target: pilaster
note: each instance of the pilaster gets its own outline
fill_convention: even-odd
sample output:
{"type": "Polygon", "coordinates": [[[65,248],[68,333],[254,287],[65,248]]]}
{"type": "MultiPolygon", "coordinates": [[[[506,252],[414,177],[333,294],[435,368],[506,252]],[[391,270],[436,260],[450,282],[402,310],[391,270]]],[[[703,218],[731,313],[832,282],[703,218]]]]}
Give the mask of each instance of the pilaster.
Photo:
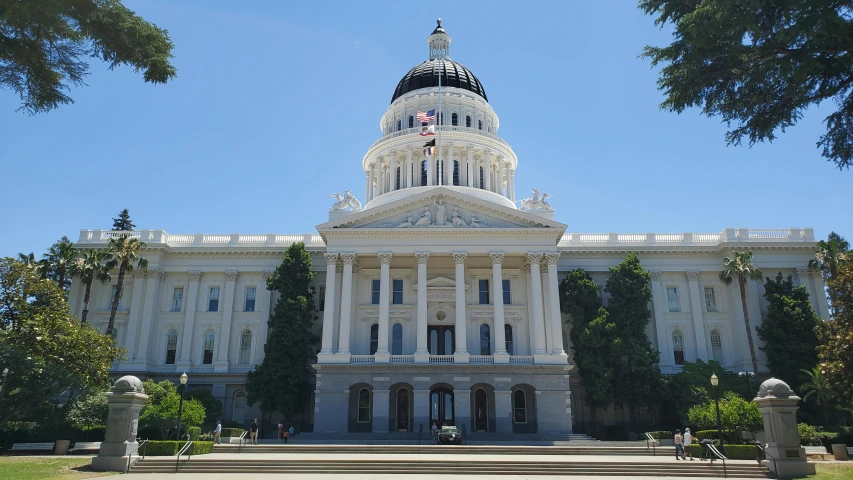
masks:
{"type": "Polygon", "coordinates": [[[378,345],[375,355],[375,363],[390,363],[389,341],[390,291],[390,267],[392,256],[391,252],[380,252],[378,255],[380,262],[380,288],[379,311],[378,345]]]}
{"type": "Polygon", "coordinates": [[[214,366],[214,371],[218,373],[227,372],[230,364],[228,356],[230,347],[235,289],[236,280],[239,274],[237,270],[230,270],[225,272],[225,290],[223,300],[223,311],[217,360],[214,366]]]}
{"type": "Polygon", "coordinates": [[[490,256],[492,263],[492,287],[493,297],[494,327],[493,337],[495,341],[494,350],[494,364],[509,364],[509,356],[506,350],[505,333],[504,329],[505,319],[503,297],[503,290],[502,263],[504,256],[504,252],[490,252],[490,256]]]}
{"type": "Polygon", "coordinates": [[[326,277],[323,318],[321,350],[318,356],[318,363],[324,363],[332,359],[326,358],[333,353],[333,333],[335,326],[335,313],[336,309],[335,305],[336,281],[338,253],[326,253],[324,256],[326,263],[326,277]]]}
{"type": "Polygon", "coordinates": [[[567,357],[563,344],[562,333],[562,322],[559,301],[557,265],[560,255],[559,253],[545,253],[545,258],[548,270],[547,274],[548,280],[547,288],[549,292],[550,314],[550,318],[552,334],[551,340],[551,354],[559,356],[567,357]]]}
{"type": "Polygon", "coordinates": [[[455,265],[455,332],[455,340],[454,363],[468,363],[469,359],[469,355],[467,348],[466,298],[465,294],[464,263],[468,253],[462,252],[455,252],[452,254],[455,265]]]}
{"type": "Polygon", "coordinates": [[[699,270],[687,270],[686,275],[689,286],[691,305],[691,309],[696,346],[696,358],[705,361],[709,360],[705,332],[702,308],[701,292],[699,282],[699,270]]]}
{"type": "Polygon", "coordinates": [[[672,366],[671,352],[668,351],[667,332],[665,320],[666,304],[665,292],[661,282],[661,271],[650,271],[653,300],[655,327],[657,342],[657,348],[659,352],[659,362],[661,366],[672,366]]]}
{"type": "Polygon", "coordinates": [[[194,323],[196,314],[198,298],[198,288],[202,272],[194,269],[188,272],[189,281],[186,305],[186,315],[182,334],[180,359],[176,364],[176,372],[182,372],[189,369],[194,332],[194,323]]]}
{"type": "Polygon", "coordinates": [[[151,331],[151,326],[157,321],[159,289],[160,281],[165,278],[165,272],[161,269],[154,268],[147,271],[148,280],[147,278],[145,300],[142,317],[143,320],[141,324],[139,342],[134,361],[136,363],[147,364],[149,360],[148,351],[148,347],[151,331]]]}
{"type": "Polygon", "coordinates": [[[429,358],[427,336],[427,265],[430,254],[427,252],[416,252],[415,255],[418,264],[417,279],[418,284],[417,299],[417,327],[416,352],[414,356],[415,363],[429,363],[429,358]]]}
{"type": "Polygon", "coordinates": [[[545,326],[543,315],[542,295],[540,265],[542,254],[533,252],[528,254],[527,256],[531,271],[530,275],[531,283],[531,288],[532,304],[529,309],[530,313],[530,320],[534,326],[534,361],[539,364],[548,359],[542,358],[548,354],[546,343],[545,326]]]}

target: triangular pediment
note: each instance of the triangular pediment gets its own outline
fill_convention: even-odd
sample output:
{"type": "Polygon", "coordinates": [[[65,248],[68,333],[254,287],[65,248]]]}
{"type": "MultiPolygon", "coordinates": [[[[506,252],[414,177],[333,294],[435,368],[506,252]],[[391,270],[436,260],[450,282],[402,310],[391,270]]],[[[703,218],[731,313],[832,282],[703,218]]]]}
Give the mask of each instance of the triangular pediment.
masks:
{"type": "Polygon", "coordinates": [[[400,229],[430,231],[473,230],[508,229],[553,229],[564,232],[566,225],[532,213],[516,209],[509,200],[492,193],[475,190],[476,195],[465,193],[466,188],[454,187],[421,187],[407,195],[405,190],[394,192],[399,198],[374,206],[368,204],[365,210],[355,212],[316,227],[320,233],[334,229],[400,229]],[[495,202],[488,199],[491,195],[495,196],[495,202]]]}
{"type": "MultiPolygon", "coordinates": [[[[433,288],[455,288],[455,280],[442,276],[440,276],[427,280],[426,284],[428,289],[433,288]]],[[[418,283],[412,286],[416,291],[418,288],[418,283]]]]}

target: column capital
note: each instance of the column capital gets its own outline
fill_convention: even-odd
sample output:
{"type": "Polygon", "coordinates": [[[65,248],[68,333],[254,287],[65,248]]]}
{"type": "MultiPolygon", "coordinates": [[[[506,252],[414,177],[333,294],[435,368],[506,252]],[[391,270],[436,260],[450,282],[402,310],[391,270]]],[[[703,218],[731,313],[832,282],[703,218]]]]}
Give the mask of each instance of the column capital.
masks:
{"type": "Polygon", "coordinates": [[[473,152],[473,148],[474,148],[472,144],[468,144],[466,148],[467,152],[469,153],[473,152]]]}
{"type": "Polygon", "coordinates": [[[356,254],[354,253],[341,253],[340,255],[343,265],[353,265],[355,262],[356,254]]]}
{"type": "Polygon", "coordinates": [[[527,254],[527,258],[531,265],[536,264],[537,266],[541,262],[543,255],[541,252],[530,252],[527,254]]]}
{"type": "Polygon", "coordinates": [[[808,268],[796,268],[794,272],[796,276],[808,277],[815,273],[817,273],[813,270],[808,268]]]}
{"type": "Polygon", "coordinates": [[[147,269],[147,275],[151,278],[155,278],[158,280],[163,280],[165,277],[166,273],[164,270],[157,268],[153,268],[155,269],[147,269]]]}
{"type": "Polygon", "coordinates": [[[657,270],[651,270],[650,273],[651,279],[657,281],[661,279],[661,271],[657,270]]]}
{"type": "Polygon", "coordinates": [[[455,264],[459,265],[464,263],[467,256],[467,252],[453,252],[452,255],[455,264]]]}
{"type": "Polygon", "coordinates": [[[385,265],[389,265],[391,264],[392,254],[391,252],[379,252],[377,255],[380,261],[380,264],[385,265]]]}
{"type": "Polygon", "coordinates": [[[275,271],[273,270],[264,270],[263,272],[262,270],[262,275],[265,280],[268,280],[274,277],[275,275],[275,271]]]}
{"type": "Polygon", "coordinates": [[[561,256],[562,255],[558,252],[549,252],[544,254],[546,263],[549,265],[557,265],[558,261],[561,256]]]}
{"type": "Polygon", "coordinates": [[[136,269],[131,272],[131,275],[135,278],[144,278],[148,275],[148,270],[144,269],[136,269]]]}
{"type": "Polygon", "coordinates": [[[418,264],[427,264],[430,254],[429,252],[416,252],[415,254],[418,264]]]}
{"type": "Polygon", "coordinates": [[[189,277],[190,281],[199,281],[202,274],[202,272],[198,270],[191,270],[187,272],[189,277]]]}
{"type": "Polygon", "coordinates": [[[343,267],[342,263],[337,263],[336,266],[336,273],[340,274],[341,273],[343,272],[343,267]]]}
{"type": "Polygon", "coordinates": [[[699,277],[699,271],[697,270],[687,270],[685,273],[688,280],[689,281],[698,281],[699,277]]]}
{"type": "Polygon", "coordinates": [[[531,266],[530,262],[526,261],[524,263],[524,269],[525,273],[530,274],[531,272],[531,266]]]}
{"type": "Polygon", "coordinates": [[[338,260],[338,254],[336,253],[325,253],[324,256],[325,262],[326,260],[327,265],[336,265],[338,260]]]}
{"type": "Polygon", "coordinates": [[[235,281],[239,275],[239,271],[235,270],[229,270],[224,272],[225,273],[226,281],[235,281]]]}
{"type": "Polygon", "coordinates": [[[492,264],[495,265],[499,265],[502,263],[504,256],[504,252],[490,252],[489,255],[491,259],[492,264]]]}

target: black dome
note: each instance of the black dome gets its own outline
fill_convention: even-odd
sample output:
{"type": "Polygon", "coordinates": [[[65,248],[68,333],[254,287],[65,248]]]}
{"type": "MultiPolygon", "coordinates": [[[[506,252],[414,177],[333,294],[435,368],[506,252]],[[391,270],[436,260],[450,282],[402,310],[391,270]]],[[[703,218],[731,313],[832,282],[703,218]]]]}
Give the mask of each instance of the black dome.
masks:
{"type": "Polygon", "coordinates": [[[488,102],[484,88],[478,78],[469,70],[461,64],[451,60],[429,59],[411,69],[399,82],[392,98],[391,103],[405,94],[419,89],[438,86],[438,75],[441,74],[441,85],[463,89],[475,93],[488,102]]]}

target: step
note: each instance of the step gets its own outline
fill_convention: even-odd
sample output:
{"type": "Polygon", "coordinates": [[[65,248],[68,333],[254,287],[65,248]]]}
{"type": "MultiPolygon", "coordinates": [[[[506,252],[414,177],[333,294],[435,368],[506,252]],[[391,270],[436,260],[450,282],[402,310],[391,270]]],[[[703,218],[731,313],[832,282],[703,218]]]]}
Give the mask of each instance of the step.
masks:
{"type": "MultiPolygon", "coordinates": [[[[535,446],[521,445],[517,446],[497,445],[460,445],[440,446],[432,444],[424,445],[353,445],[349,444],[333,445],[303,445],[295,444],[268,444],[240,446],[236,445],[214,445],[213,453],[235,453],[239,451],[249,453],[347,453],[370,454],[498,454],[533,455],[630,455],[652,456],[656,451],[638,446],[535,446]]],[[[665,451],[661,451],[661,457],[665,451]]]]}

